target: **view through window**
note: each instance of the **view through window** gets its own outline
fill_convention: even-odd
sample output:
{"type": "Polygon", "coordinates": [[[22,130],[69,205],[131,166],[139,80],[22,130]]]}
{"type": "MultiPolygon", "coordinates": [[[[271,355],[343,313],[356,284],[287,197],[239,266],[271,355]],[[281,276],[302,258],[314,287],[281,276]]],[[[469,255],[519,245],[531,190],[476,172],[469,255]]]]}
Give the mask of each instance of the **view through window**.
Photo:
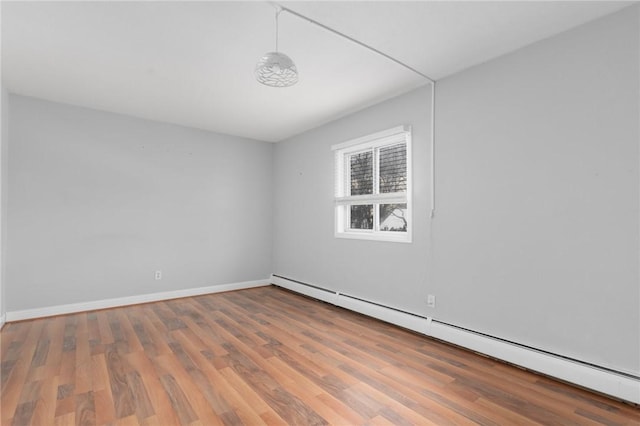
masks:
{"type": "Polygon", "coordinates": [[[333,146],[335,153],[336,189],[335,203],[336,207],[336,236],[341,237],[385,240],[390,241],[410,241],[409,159],[410,145],[410,131],[404,127],[398,127],[333,146]]]}

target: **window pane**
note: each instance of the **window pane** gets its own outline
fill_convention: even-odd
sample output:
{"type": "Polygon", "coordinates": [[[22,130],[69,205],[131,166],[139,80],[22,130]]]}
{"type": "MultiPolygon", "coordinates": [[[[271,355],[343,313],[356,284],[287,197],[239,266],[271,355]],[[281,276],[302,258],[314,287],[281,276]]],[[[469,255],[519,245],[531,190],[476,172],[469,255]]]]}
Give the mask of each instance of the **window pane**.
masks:
{"type": "Polygon", "coordinates": [[[351,195],[358,195],[373,194],[373,151],[366,151],[350,155],[350,159],[351,195]]]}
{"type": "Polygon", "coordinates": [[[373,205],[351,205],[350,208],[350,229],[373,229],[373,205]]]}
{"type": "Polygon", "coordinates": [[[380,204],[379,209],[380,225],[379,229],[382,231],[407,232],[407,203],[402,204],[380,204]]]}
{"type": "Polygon", "coordinates": [[[407,190],[407,165],[406,144],[400,144],[381,148],[379,151],[380,159],[380,184],[379,182],[380,193],[402,192],[407,190]]]}

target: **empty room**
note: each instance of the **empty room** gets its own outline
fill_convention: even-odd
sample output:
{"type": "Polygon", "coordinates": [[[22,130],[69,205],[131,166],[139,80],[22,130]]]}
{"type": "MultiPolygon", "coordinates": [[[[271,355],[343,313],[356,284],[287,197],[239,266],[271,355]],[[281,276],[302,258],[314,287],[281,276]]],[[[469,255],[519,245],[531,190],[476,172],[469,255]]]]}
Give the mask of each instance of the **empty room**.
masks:
{"type": "Polygon", "coordinates": [[[0,425],[531,425],[640,425],[640,2],[607,1],[318,1],[288,2],[228,1],[1,1],[0,300],[0,425]]]}

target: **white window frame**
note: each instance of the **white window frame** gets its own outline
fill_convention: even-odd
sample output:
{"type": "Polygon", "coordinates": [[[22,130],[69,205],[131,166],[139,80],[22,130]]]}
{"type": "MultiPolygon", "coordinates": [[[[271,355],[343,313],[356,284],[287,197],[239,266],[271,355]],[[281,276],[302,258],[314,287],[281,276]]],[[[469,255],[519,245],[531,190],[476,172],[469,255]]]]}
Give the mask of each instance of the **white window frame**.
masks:
{"type": "Polygon", "coordinates": [[[335,237],[340,238],[401,242],[410,243],[412,239],[412,181],[411,130],[411,126],[398,126],[393,128],[334,145],[330,148],[334,151],[335,195],[334,199],[335,223],[335,237]],[[350,168],[345,163],[345,158],[354,153],[378,149],[382,147],[396,145],[403,142],[406,146],[407,174],[407,187],[406,192],[378,194],[378,163],[374,155],[374,194],[350,196],[350,168]],[[380,231],[379,226],[379,204],[406,204],[407,208],[406,218],[407,222],[407,232],[391,231],[380,231]],[[351,229],[348,214],[350,205],[362,205],[365,204],[374,204],[374,224],[372,230],[356,229],[351,229]]]}

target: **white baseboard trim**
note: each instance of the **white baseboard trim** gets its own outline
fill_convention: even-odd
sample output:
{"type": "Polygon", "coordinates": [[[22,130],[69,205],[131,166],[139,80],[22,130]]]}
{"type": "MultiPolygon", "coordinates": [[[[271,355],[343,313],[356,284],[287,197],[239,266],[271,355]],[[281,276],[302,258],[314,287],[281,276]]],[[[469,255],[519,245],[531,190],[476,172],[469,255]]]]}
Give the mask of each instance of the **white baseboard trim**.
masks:
{"type": "Polygon", "coordinates": [[[6,321],[6,314],[2,314],[0,317],[0,331],[4,325],[6,321]]]}
{"type": "Polygon", "coordinates": [[[550,376],[624,400],[640,405],[640,380],[599,368],[500,340],[435,321],[428,317],[421,317],[343,295],[338,292],[324,290],[272,275],[271,283],[284,288],[375,318],[487,355],[550,376]]]}
{"type": "Polygon", "coordinates": [[[207,294],[237,290],[270,285],[269,279],[225,284],[194,288],[139,295],[93,301],[46,307],[15,311],[6,312],[6,322],[17,321],[74,313],[138,304],[207,294]]]}

